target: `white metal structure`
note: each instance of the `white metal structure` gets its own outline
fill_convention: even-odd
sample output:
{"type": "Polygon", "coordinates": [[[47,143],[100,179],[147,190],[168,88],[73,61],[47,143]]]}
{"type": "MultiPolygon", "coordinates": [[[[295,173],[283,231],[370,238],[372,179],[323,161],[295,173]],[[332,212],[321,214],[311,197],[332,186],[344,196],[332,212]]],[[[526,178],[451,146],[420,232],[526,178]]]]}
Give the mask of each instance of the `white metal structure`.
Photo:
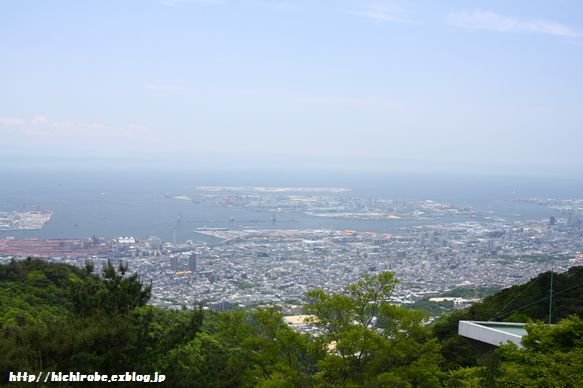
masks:
{"type": "Polygon", "coordinates": [[[458,332],[462,336],[476,340],[485,343],[496,346],[510,342],[515,343],[519,348],[522,347],[521,342],[522,337],[527,334],[524,323],[498,322],[474,321],[459,321],[458,332]]]}

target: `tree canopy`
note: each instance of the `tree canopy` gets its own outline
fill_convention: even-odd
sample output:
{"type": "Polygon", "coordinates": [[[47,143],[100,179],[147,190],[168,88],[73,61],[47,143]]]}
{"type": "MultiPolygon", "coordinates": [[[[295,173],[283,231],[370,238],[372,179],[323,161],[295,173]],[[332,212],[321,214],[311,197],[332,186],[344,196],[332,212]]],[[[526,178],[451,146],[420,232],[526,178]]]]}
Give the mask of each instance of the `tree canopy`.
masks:
{"type": "MultiPolygon", "coordinates": [[[[135,274],[129,274],[127,266],[108,263],[98,272],[90,263],[83,269],[29,259],[0,266],[0,367],[1,371],[68,371],[114,373],[133,371],[144,374],[156,371],[167,375],[166,384],[175,387],[417,387],[501,385],[508,386],[577,386],[576,377],[583,375],[583,321],[579,318],[562,316],[577,310],[582,304],[578,293],[569,293],[578,280],[571,272],[568,276],[573,283],[561,295],[577,306],[565,307],[566,302],[557,296],[557,325],[529,323],[523,350],[507,344],[486,357],[468,356],[466,340],[450,333],[460,317],[480,317],[500,311],[511,312],[504,306],[522,306],[542,295],[535,283],[504,291],[467,310],[454,313],[429,326],[426,313],[394,305],[389,301],[398,283],[393,272],[364,277],[334,295],[317,288],[307,293],[304,307],[316,332],[302,335],[286,324],[279,309],[275,306],[217,313],[195,306],[180,311],[161,309],[147,304],[152,289],[135,274]]],[[[535,319],[544,317],[544,311],[523,309],[535,319]]],[[[542,274],[535,282],[545,281],[542,274]]]]}

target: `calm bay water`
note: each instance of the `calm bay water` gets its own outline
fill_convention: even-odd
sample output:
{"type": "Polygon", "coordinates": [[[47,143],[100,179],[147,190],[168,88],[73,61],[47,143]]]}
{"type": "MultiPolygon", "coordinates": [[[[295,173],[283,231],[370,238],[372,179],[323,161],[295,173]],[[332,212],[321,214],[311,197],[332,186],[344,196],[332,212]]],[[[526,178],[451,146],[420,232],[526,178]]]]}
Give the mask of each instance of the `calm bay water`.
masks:
{"type": "MultiPolygon", "coordinates": [[[[301,229],[308,228],[352,229],[364,231],[393,232],[400,227],[427,224],[427,221],[387,220],[372,221],[331,219],[288,213],[277,214],[277,223],[272,223],[272,213],[202,204],[166,198],[164,193],[193,194],[198,185],[253,186],[347,187],[350,191],[341,195],[366,198],[375,197],[404,200],[429,199],[519,219],[547,217],[556,213],[541,206],[516,202],[519,197],[583,198],[583,182],[570,180],[497,177],[481,177],[429,175],[269,174],[219,174],[201,173],[197,174],[129,173],[80,173],[0,172],[0,211],[29,210],[35,207],[54,210],[54,218],[39,231],[0,232],[0,236],[51,238],[86,238],[94,235],[107,238],[129,235],[142,239],[155,234],[166,241],[172,241],[175,233],[178,242],[203,238],[191,231],[199,227],[233,227],[301,229]]],[[[459,218],[450,219],[440,218],[436,222],[463,221],[459,218]]]]}

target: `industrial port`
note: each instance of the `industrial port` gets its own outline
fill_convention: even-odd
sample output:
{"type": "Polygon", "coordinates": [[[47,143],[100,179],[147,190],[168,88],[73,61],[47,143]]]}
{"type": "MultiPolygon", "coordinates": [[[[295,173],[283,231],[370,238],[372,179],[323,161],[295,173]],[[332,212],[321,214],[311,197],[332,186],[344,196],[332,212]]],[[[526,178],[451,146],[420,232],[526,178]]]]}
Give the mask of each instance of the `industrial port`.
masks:
{"type": "Polygon", "coordinates": [[[52,211],[48,210],[49,211],[24,211],[0,212],[0,231],[12,231],[35,230],[41,229],[47,222],[49,222],[53,215],[52,211]]]}

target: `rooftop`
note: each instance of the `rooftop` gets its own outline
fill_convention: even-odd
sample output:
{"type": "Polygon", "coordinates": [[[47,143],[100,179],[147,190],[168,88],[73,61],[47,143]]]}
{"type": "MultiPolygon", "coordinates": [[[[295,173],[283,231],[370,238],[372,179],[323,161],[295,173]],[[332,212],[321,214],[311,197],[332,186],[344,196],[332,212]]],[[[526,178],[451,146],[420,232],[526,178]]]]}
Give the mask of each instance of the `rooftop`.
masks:
{"type": "Polygon", "coordinates": [[[521,342],[522,337],[527,334],[524,323],[497,322],[475,321],[459,321],[458,332],[460,335],[468,338],[496,346],[510,342],[515,343],[518,347],[522,347],[521,342]]]}

